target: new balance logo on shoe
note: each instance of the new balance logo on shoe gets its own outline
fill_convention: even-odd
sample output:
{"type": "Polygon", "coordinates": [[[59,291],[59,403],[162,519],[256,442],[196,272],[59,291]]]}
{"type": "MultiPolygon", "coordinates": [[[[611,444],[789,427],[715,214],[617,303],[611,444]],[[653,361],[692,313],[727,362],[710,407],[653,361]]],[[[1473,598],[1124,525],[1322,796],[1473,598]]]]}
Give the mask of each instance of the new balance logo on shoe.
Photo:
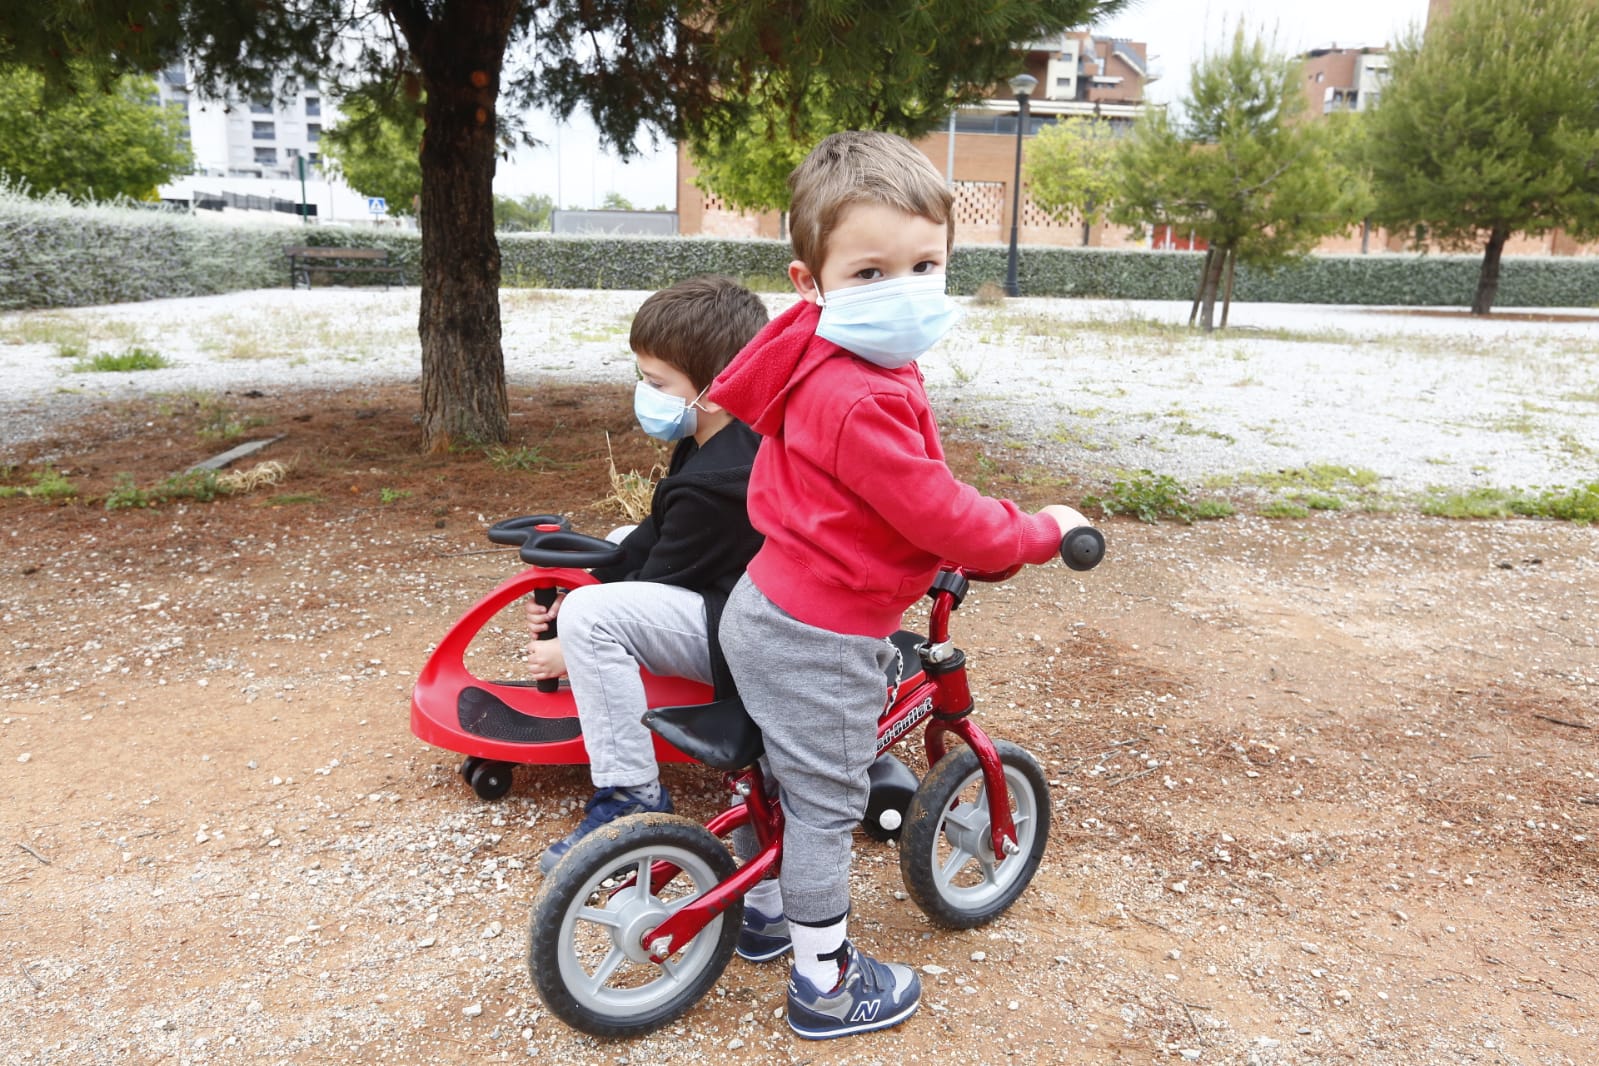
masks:
{"type": "Polygon", "coordinates": [[[849,1018],[851,1022],[873,1021],[877,1018],[882,1001],[874,999],[857,1003],[849,1018]]]}

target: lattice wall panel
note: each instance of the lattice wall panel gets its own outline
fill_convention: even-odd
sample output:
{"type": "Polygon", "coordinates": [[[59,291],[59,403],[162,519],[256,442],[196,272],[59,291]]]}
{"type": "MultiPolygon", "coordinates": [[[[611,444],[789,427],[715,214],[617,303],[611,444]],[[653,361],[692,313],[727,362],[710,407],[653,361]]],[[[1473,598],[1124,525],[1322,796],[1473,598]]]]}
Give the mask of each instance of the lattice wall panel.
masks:
{"type": "Polygon", "coordinates": [[[1005,182],[956,181],[954,185],[954,199],[953,210],[957,227],[997,227],[1001,225],[1004,213],[1005,182]]]}

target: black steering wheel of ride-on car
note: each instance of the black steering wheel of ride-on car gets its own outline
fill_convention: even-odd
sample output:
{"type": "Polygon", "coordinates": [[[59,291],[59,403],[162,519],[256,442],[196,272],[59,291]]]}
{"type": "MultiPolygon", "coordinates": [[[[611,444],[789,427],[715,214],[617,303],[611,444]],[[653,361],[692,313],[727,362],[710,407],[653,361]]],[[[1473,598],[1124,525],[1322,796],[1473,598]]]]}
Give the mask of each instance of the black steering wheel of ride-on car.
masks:
{"type": "Polygon", "coordinates": [[[532,565],[547,568],[573,567],[585,569],[614,565],[625,560],[625,552],[620,545],[604,539],[576,532],[568,529],[536,527],[523,542],[520,551],[521,560],[532,565]]]}
{"type": "Polygon", "coordinates": [[[494,523],[487,531],[487,537],[491,542],[502,545],[519,546],[526,542],[529,536],[537,531],[569,530],[570,522],[564,515],[538,514],[506,519],[494,523]]]}

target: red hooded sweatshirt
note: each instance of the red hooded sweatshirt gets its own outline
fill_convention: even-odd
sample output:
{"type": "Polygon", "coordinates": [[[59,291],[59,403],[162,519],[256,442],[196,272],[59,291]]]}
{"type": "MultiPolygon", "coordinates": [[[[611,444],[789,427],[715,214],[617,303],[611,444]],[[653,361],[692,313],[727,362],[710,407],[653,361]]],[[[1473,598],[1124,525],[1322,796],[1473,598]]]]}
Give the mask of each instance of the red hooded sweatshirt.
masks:
{"type": "Polygon", "coordinates": [[[763,438],[752,470],[748,494],[749,518],[766,541],[747,568],[751,579],[769,600],[804,623],[834,632],[879,637],[897,630],[904,610],[923,596],[943,560],[981,571],[1047,561],[1059,550],[1060,530],[1049,516],[1027,514],[1010,501],[990,498],[954,478],[946,463],[920,374],[914,363],[895,370],[880,368],[815,335],[820,308],[802,300],[768,324],[715,380],[708,397],[756,430],[763,438]]]}

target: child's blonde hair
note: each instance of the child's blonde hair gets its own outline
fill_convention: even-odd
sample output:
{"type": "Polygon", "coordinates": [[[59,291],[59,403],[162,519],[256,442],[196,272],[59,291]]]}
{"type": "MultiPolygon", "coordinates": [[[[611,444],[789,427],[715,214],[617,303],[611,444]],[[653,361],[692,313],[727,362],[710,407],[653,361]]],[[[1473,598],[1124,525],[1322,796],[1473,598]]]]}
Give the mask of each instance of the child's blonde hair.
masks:
{"type": "Polygon", "coordinates": [[[796,257],[813,273],[820,273],[826,258],[828,240],[846,208],[857,203],[883,204],[948,227],[950,248],[953,244],[953,194],[929,159],[902,137],[875,131],[845,131],[825,137],[790,175],[791,202],[790,215],[791,240],[796,257]]]}

